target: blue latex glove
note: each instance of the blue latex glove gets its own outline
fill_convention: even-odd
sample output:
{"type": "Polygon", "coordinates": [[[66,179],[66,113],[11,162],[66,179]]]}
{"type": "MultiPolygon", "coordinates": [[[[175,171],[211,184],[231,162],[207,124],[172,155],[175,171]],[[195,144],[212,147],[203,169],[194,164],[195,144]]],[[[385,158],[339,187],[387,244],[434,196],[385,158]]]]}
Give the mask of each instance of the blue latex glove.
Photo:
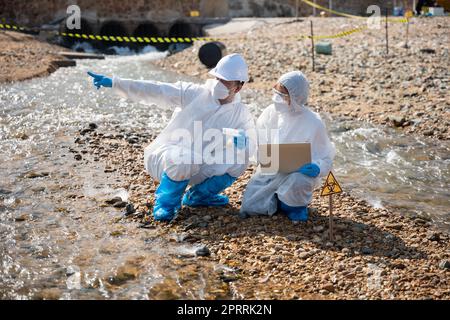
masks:
{"type": "Polygon", "coordinates": [[[313,163],[309,163],[302,166],[298,171],[299,172],[305,175],[313,178],[317,177],[320,173],[320,169],[319,166],[313,163]]]}
{"type": "Polygon", "coordinates": [[[194,207],[201,206],[223,206],[228,204],[229,200],[227,196],[218,194],[228,187],[237,179],[227,174],[220,176],[214,176],[205,180],[201,183],[194,186],[189,189],[184,196],[182,201],[183,205],[194,207]]]}
{"type": "Polygon", "coordinates": [[[103,87],[107,87],[112,88],[112,80],[111,78],[88,71],[89,72],[87,72],[89,76],[93,77],[93,82],[95,87],[96,86],[98,90],[99,89],[103,86],[103,87]]]}
{"type": "Polygon", "coordinates": [[[240,130],[239,134],[241,134],[237,137],[234,137],[233,140],[235,146],[239,149],[243,149],[246,147],[247,143],[247,139],[248,139],[245,135],[244,131],[242,130],[240,130]]]}

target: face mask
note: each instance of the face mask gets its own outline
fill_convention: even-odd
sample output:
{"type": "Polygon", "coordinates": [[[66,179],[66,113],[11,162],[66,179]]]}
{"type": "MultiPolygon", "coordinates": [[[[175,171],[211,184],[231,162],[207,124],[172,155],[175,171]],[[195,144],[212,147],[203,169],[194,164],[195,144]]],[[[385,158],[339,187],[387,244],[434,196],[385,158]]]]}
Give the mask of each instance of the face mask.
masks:
{"type": "Polygon", "coordinates": [[[290,110],[289,106],[283,98],[283,97],[276,93],[274,93],[272,97],[272,101],[274,102],[275,109],[279,112],[287,112],[290,110]]]}
{"type": "Polygon", "coordinates": [[[227,98],[230,94],[229,90],[228,89],[223,83],[218,80],[214,79],[215,80],[209,79],[211,80],[208,80],[210,86],[209,86],[212,95],[216,100],[223,99],[227,98]]]}

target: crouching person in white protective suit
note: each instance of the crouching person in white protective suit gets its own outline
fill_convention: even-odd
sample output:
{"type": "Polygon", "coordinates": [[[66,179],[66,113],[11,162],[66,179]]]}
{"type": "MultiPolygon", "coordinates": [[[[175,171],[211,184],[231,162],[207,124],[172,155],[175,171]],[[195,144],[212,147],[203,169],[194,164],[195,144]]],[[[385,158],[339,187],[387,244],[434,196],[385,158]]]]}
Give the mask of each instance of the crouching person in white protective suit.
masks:
{"type": "Polygon", "coordinates": [[[94,85],[100,88],[101,86],[110,87],[119,95],[145,104],[153,104],[167,108],[174,107],[174,112],[170,121],[166,127],[159,135],[144,151],[144,162],[145,168],[152,178],[160,183],[156,191],[153,212],[154,219],[158,221],[171,221],[183,204],[189,206],[222,206],[228,203],[228,198],[220,193],[234,182],[247,167],[251,148],[256,149],[256,139],[251,138],[251,131],[255,131],[254,121],[247,107],[241,102],[239,92],[248,80],[248,68],[243,58],[237,54],[231,54],[221,59],[215,68],[208,72],[215,78],[207,80],[205,84],[195,84],[186,82],[168,83],[153,81],[141,81],[122,79],[117,77],[109,78],[89,72],[94,79],[94,85]],[[234,135],[230,137],[223,134],[224,128],[233,129],[234,135]],[[184,194],[189,183],[191,188],[184,194]]]}
{"type": "Polygon", "coordinates": [[[286,143],[311,143],[311,153],[312,163],[303,166],[293,173],[262,174],[259,168],[248,184],[243,199],[241,210],[241,216],[254,215],[272,215],[279,210],[285,213],[292,221],[306,221],[308,217],[307,205],[311,202],[313,189],[319,184],[319,177],[326,176],[331,169],[335,153],[334,145],[330,142],[326,128],[319,115],[311,110],[306,106],[309,93],[309,82],[300,71],[285,73],[274,86],[273,103],[263,111],[256,124],[260,142],[268,143],[267,139],[272,139],[271,143],[281,144],[286,143]],[[268,138],[272,134],[273,138],[268,138]]]}

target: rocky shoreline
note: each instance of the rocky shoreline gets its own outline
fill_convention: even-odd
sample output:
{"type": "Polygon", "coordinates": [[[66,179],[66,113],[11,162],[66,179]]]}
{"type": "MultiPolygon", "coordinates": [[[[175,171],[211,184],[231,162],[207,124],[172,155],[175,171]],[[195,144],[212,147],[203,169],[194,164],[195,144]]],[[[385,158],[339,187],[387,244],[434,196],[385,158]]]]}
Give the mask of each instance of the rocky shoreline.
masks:
{"type": "MultiPolygon", "coordinates": [[[[229,34],[222,42],[227,46],[227,52],[240,52],[249,63],[251,79],[247,86],[269,94],[272,87],[281,74],[296,69],[305,72],[311,83],[310,107],[317,111],[330,113],[376,124],[392,126],[405,133],[428,136],[443,140],[450,140],[450,100],[448,95],[450,74],[448,66],[449,54],[449,25],[447,17],[429,19],[423,18],[414,18],[409,25],[409,33],[408,48],[404,48],[406,29],[405,25],[398,23],[389,23],[389,57],[385,53],[385,32],[384,28],[354,33],[349,36],[331,40],[333,51],[332,55],[316,55],[316,71],[312,73],[311,60],[311,45],[309,40],[296,40],[297,35],[308,35],[310,26],[309,22],[311,18],[282,23],[264,23],[245,33],[229,34]]],[[[157,60],[155,64],[165,69],[203,78],[208,78],[207,70],[198,59],[198,50],[205,42],[196,42],[192,49],[188,49],[162,60],[157,60]]],[[[364,22],[346,18],[312,18],[316,35],[330,35],[364,26],[364,22]]]]}
{"type": "MultiPolygon", "coordinates": [[[[450,266],[450,254],[449,235],[436,230],[431,222],[422,217],[407,217],[385,209],[376,209],[346,193],[339,195],[335,198],[334,218],[336,239],[330,243],[328,236],[328,202],[320,198],[317,189],[310,207],[311,219],[305,223],[293,224],[281,212],[271,217],[251,217],[244,220],[238,216],[242,194],[254,168],[249,168],[226,193],[230,198],[230,204],[224,208],[183,208],[176,220],[170,224],[154,222],[150,214],[153,204],[153,194],[157,186],[144,171],[142,166],[143,148],[155,137],[150,134],[118,127],[112,130],[102,130],[93,125],[77,137],[72,152],[81,165],[94,161],[100,161],[106,164],[105,172],[113,172],[121,178],[116,187],[125,188],[131,193],[127,204],[117,199],[108,204],[124,211],[123,218],[116,223],[140,223],[143,232],[148,232],[171,241],[198,245],[204,248],[197,253],[198,264],[205,260],[223,264],[234,270],[228,274],[215,274],[211,276],[223,282],[223,288],[207,295],[213,299],[227,297],[226,292],[237,298],[250,299],[450,299],[450,286],[448,274],[450,266]]],[[[176,297],[176,293],[166,292],[165,297],[176,297]]]]}

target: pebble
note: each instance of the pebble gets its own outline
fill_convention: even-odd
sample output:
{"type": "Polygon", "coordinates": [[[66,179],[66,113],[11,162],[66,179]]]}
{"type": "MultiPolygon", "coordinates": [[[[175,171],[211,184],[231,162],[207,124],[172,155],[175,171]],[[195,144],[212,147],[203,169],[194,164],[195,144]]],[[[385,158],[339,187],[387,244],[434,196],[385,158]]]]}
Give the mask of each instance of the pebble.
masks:
{"type": "Polygon", "coordinates": [[[318,226],[314,226],[313,229],[314,232],[320,232],[324,230],[324,227],[320,225],[318,226]]]}
{"type": "Polygon", "coordinates": [[[136,210],[133,204],[132,203],[128,203],[125,208],[125,212],[124,215],[127,216],[135,213],[136,211],[136,210]]]}
{"type": "Polygon", "coordinates": [[[323,290],[325,290],[329,292],[334,292],[335,290],[335,288],[333,284],[332,283],[328,283],[324,285],[320,288],[323,290]]]}
{"type": "Polygon", "coordinates": [[[427,239],[430,241],[440,241],[440,237],[439,233],[435,232],[428,234],[427,239]]]}
{"type": "Polygon", "coordinates": [[[310,253],[308,252],[302,252],[299,254],[299,258],[301,259],[305,259],[309,257],[310,255],[310,253]]]}
{"type": "Polygon", "coordinates": [[[32,171],[27,173],[24,175],[24,178],[34,179],[35,178],[45,177],[49,175],[49,173],[47,172],[36,172],[32,171]]]}
{"type": "Polygon", "coordinates": [[[134,136],[127,138],[127,142],[131,144],[135,144],[139,142],[139,138],[134,136]]]}
{"type": "Polygon", "coordinates": [[[120,197],[115,197],[111,199],[105,201],[106,204],[113,205],[118,202],[122,202],[122,198],[120,197]]]}
{"type": "Polygon", "coordinates": [[[207,246],[203,246],[199,248],[195,251],[196,256],[210,256],[210,251],[207,246]]]}
{"type": "Polygon", "coordinates": [[[117,202],[116,201],[113,205],[113,207],[118,208],[125,208],[127,206],[127,202],[121,201],[117,202]]]}
{"type": "Polygon", "coordinates": [[[441,260],[439,264],[439,268],[442,269],[449,270],[450,268],[450,261],[448,260],[441,260]]]}
{"type": "Polygon", "coordinates": [[[83,136],[87,134],[88,133],[90,133],[94,131],[93,129],[87,128],[85,129],[84,129],[80,131],[80,135],[84,135],[83,136]]]}
{"type": "Polygon", "coordinates": [[[374,250],[371,248],[367,247],[363,247],[361,251],[361,253],[365,255],[369,255],[374,253],[374,250]]]}

